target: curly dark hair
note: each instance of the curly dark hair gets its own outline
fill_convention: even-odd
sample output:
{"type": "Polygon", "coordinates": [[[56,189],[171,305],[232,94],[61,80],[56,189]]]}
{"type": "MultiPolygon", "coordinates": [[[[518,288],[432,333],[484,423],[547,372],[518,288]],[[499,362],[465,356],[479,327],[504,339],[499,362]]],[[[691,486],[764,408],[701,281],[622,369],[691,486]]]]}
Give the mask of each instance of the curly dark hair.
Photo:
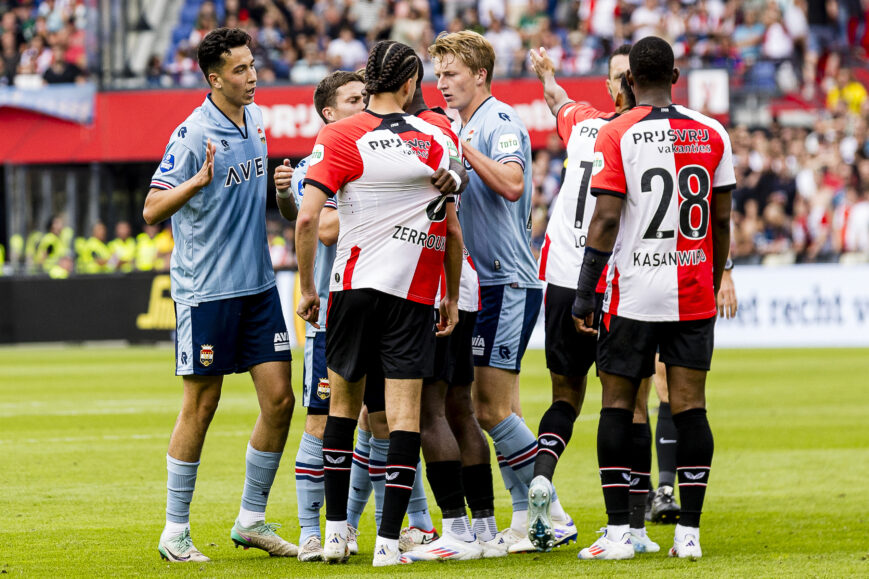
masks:
{"type": "Polygon", "coordinates": [[[365,70],[366,90],[368,94],[376,94],[395,91],[418,71],[418,57],[411,47],[394,41],[380,41],[371,49],[365,70]]]}
{"type": "Polygon", "coordinates": [[[635,83],[641,86],[659,86],[671,84],[675,64],[674,53],[669,43],[664,39],[652,36],[641,39],[632,46],[629,56],[629,64],[635,83]]]}
{"type": "Polygon", "coordinates": [[[197,55],[199,66],[210,86],[209,74],[222,66],[224,62],[224,55],[230,54],[232,48],[250,45],[251,39],[250,35],[244,30],[237,28],[230,29],[225,27],[216,29],[208,33],[199,45],[197,55]]]}

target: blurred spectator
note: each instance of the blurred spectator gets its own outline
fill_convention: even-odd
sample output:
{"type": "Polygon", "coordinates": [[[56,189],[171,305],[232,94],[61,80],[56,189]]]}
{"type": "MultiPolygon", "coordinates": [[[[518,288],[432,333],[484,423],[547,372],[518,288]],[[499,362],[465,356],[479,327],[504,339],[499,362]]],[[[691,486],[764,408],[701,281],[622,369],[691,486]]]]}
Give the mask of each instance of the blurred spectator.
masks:
{"type": "Polygon", "coordinates": [[[331,68],[351,71],[365,66],[368,58],[368,50],[365,45],[359,39],[355,38],[353,29],[349,24],[342,27],[338,37],[329,43],[326,53],[331,68]]]}
{"type": "Polygon", "coordinates": [[[75,64],[66,60],[64,47],[60,45],[55,45],[52,49],[52,61],[50,66],[43,75],[45,82],[49,84],[70,83],[85,81],[85,72],[75,64]]]}
{"type": "Polygon", "coordinates": [[[145,73],[146,83],[149,88],[158,88],[166,86],[170,81],[163,67],[162,59],[156,54],[149,58],[145,73]]]}
{"type": "Polygon", "coordinates": [[[495,67],[493,72],[495,77],[504,77],[510,75],[514,69],[514,60],[518,59],[521,64],[525,56],[522,40],[519,34],[515,29],[509,28],[504,26],[502,20],[493,20],[490,28],[485,34],[486,39],[492,44],[495,54],[495,67]]]}
{"type": "Polygon", "coordinates": [[[315,42],[309,42],[304,49],[304,54],[303,58],[295,63],[290,72],[290,80],[296,84],[316,84],[329,73],[329,69],[323,61],[319,50],[315,42]]]}
{"type": "Polygon", "coordinates": [[[867,92],[865,87],[854,77],[850,68],[844,67],[838,71],[835,83],[827,92],[826,100],[827,108],[831,110],[836,110],[840,108],[844,108],[853,113],[858,114],[860,113],[867,98],[867,92]]]}

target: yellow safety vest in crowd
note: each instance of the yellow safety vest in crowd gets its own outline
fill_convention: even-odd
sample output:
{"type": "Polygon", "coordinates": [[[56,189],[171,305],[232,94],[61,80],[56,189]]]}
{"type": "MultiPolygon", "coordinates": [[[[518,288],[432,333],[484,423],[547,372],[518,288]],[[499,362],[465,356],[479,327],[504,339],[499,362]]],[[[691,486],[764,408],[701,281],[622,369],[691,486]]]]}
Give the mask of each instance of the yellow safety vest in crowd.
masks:
{"type": "Polygon", "coordinates": [[[92,274],[112,271],[110,261],[111,253],[105,243],[95,237],[91,237],[82,244],[77,240],[76,244],[77,249],[81,249],[79,256],[82,267],[80,272],[92,274]],[[100,264],[97,260],[105,260],[106,264],[100,264]]]}
{"type": "Polygon", "coordinates": [[[34,259],[36,255],[38,245],[42,236],[42,232],[38,231],[32,231],[27,237],[24,248],[24,253],[25,263],[27,266],[28,270],[32,270],[34,266],[34,259]]]}
{"type": "Polygon", "coordinates": [[[131,237],[124,240],[117,238],[109,242],[108,247],[112,256],[111,260],[113,269],[125,272],[131,272],[133,268],[133,263],[136,258],[136,241],[131,237]]]}
{"type": "Polygon", "coordinates": [[[63,256],[67,249],[65,246],[61,237],[51,232],[47,232],[41,239],[37,247],[35,256],[34,263],[42,268],[47,273],[59,260],[63,256]]]}
{"type": "Polygon", "coordinates": [[[140,233],[136,239],[136,269],[143,271],[150,271],[154,269],[157,255],[157,247],[155,239],[153,239],[146,233],[140,233]]]}
{"type": "Polygon", "coordinates": [[[170,266],[169,259],[174,248],[174,240],[171,233],[168,229],[163,229],[155,238],[155,240],[158,256],[155,262],[155,267],[157,270],[164,271],[168,270],[170,266]]]}
{"type": "Polygon", "coordinates": [[[0,246],[0,276],[4,275],[6,257],[5,254],[5,248],[1,243],[0,246]]]}

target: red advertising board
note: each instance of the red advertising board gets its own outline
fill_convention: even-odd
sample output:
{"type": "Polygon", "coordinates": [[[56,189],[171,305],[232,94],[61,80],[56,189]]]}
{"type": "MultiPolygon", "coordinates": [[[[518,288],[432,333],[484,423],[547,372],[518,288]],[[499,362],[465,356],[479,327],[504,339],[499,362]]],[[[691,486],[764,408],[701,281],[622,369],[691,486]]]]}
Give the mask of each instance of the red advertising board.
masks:
{"type": "MultiPolygon", "coordinates": [[[[33,112],[9,107],[0,108],[0,159],[11,164],[158,161],[172,132],[206,96],[206,90],[179,90],[164,90],[96,93],[94,121],[91,125],[82,125],[33,112]]],[[[313,87],[309,86],[259,87],[255,101],[263,109],[270,156],[300,157],[309,154],[321,124],[312,104],[313,87]]],[[[555,129],[555,120],[544,101],[541,84],[535,79],[496,81],[493,86],[494,96],[514,106],[529,130],[533,147],[544,147],[548,135],[555,129]]],[[[612,110],[612,103],[606,91],[603,77],[566,79],[559,81],[573,99],[585,101],[602,110],[612,110]]],[[[429,106],[444,106],[444,101],[433,83],[424,83],[423,89],[429,106]]]]}

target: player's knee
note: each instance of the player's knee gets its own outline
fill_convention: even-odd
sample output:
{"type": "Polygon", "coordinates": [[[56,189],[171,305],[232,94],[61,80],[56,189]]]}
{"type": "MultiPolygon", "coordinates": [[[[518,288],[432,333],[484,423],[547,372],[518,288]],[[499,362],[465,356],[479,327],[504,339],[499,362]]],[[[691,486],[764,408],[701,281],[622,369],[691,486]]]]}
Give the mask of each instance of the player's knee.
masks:
{"type": "Polygon", "coordinates": [[[278,425],[289,424],[292,414],[295,402],[293,391],[289,390],[288,391],[269,397],[261,410],[262,414],[272,423],[278,425]]]}

